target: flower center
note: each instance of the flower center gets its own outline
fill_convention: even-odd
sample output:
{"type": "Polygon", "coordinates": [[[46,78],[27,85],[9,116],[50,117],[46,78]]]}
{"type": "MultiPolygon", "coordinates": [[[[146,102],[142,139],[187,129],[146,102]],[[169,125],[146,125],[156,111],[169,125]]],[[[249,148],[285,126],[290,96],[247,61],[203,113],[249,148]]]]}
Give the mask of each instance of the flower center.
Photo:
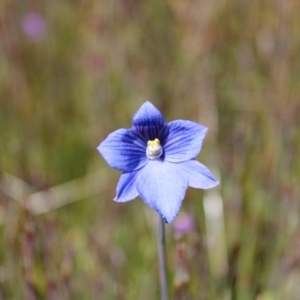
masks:
{"type": "Polygon", "coordinates": [[[149,159],[154,159],[158,158],[162,155],[163,151],[162,147],[161,147],[159,139],[155,139],[151,141],[150,139],[147,143],[146,153],[149,159]]]}

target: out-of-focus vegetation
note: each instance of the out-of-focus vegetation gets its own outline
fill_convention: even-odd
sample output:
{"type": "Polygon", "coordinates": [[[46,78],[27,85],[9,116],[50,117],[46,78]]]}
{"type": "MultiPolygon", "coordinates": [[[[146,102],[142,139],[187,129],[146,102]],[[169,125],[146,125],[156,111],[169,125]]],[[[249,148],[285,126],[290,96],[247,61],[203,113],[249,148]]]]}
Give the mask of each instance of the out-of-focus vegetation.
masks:
{"type": "Polygon", "coordinates": [[[82,1],[78,0],[26,1],[0,1],[0,217],[0,299],[159,299],[158,272],[155,233],[156,215],[138,199],[123,205],[111,201],[119,174],[108,167],[95,148],[112,131],[121,127],[130,127],[131,117],[145,99],[149,99],[164,112],[167,120],[188,118],[211,127],[199,158],[205,165],[214,166],[221,179],[219,190],[224,204],[218,221],[222,225],[223,261],[214,257],[219,240],[209,236],[214,222],[208,222],[201,191],[189,190],[182,208],[194,222],[189,232],[180,235],[172,224],[168,225],[167,250],[171,299],[258,299],[262,300],[299,299],[300,291],[300,231],[299,226],[300,196],[300,83],[300,2],[296,0],[275,1],[259,0],[198,1],[160,0],[82,1]],[[99,184],[89,184],[96,173],[99,184]],[[20,189],[26,182],[27,188],[20,189]]]}

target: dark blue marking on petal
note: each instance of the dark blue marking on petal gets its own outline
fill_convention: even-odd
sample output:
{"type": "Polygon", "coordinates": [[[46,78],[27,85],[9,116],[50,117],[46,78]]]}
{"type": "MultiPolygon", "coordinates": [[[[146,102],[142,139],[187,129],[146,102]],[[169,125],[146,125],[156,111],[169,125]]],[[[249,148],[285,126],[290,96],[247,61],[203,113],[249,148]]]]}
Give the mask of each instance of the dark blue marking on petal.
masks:
{"type": "Polygon", "coordinates": [[[152,140],[158,137],[158,134],[161,128],[166,125],[165,119],[161,113],[153,104],[148,101],[146,101],[140,108],[133,117],[132,128],[133,129],[140,133],[148,140],[152,140]]]}
{"type": "Polygon", "coordinates": [[[180,162],[193,159],[198,155],[201,149],[204,138],[207,132],[208,128],[204,126],[194,122],[182,120],[176,120],[168,123],[169,130],[168,135],[165,140],[163,147],[164,147],[165,157],[166,160],[172,162],[180,162]]]}
{"type": "Polygon", "coordinates": [[[113,132],[99,145],[98,150],[102,155],[108,164],[113,168],[120,170],[124,172],[131,172],[138,169],[142,167],[147,163],[149,159],[146,155],[146,143],[143,137],[139,133],[129,129],[120,129],[113,132]]]}

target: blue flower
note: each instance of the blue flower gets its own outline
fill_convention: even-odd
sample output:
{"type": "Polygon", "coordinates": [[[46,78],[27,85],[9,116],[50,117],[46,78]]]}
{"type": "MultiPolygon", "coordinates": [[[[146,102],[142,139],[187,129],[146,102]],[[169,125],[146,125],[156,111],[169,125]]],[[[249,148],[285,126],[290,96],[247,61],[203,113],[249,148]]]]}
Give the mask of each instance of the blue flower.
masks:
{"type": "Polygon", "coordinates": [[[161,113],[147,100],[140,108],[134,116],[131,129],[120,129],[111,133],[97,148],[110,166],[123,172],[117,186],[117,194],[114,200],[118,202],[126,202],[140,196],[145,203],[159,213],[166,223],[170,223],[176,217],[188,186],[195,188],[207,189],[216,186],[218,182],[206,167],[194,159],[199,153],[208,128],[194,122],[182,120],[178,120],[167,123],[161,113]]]}

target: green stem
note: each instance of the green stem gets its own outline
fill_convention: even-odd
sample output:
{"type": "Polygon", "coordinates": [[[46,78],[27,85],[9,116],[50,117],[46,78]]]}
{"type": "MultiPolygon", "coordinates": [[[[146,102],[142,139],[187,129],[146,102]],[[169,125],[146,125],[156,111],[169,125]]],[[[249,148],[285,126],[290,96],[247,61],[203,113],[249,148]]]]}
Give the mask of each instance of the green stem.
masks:
{"type": "Polygon", "coordinates": [[[168,300],[168,296],[167,275],[167,271],[165,253],[165,224],[164,220],[160,217],[159,216],[158,233],[158,250],[159,262],[160,282],[161,296],[161,300],[168,300]]]}

